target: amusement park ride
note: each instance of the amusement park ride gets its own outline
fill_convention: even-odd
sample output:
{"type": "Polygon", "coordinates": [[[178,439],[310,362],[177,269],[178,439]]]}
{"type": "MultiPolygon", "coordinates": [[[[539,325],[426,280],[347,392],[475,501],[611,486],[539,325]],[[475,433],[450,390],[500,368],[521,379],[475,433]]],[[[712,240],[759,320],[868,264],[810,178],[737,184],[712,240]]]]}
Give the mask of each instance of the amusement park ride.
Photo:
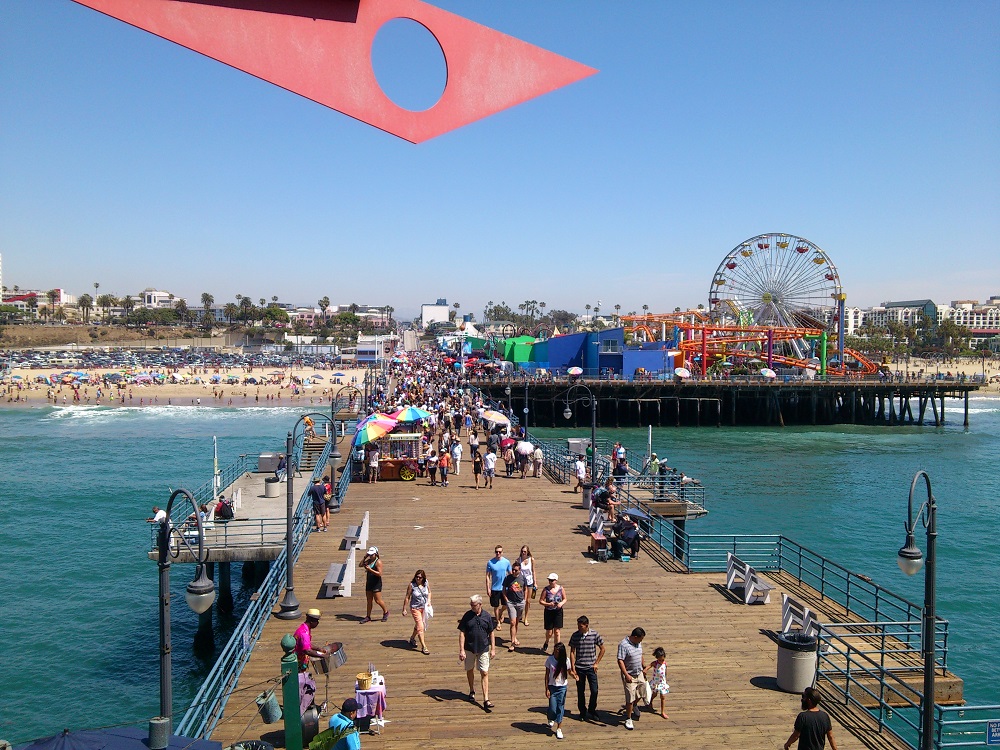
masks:
{"type": "Polygon", "coordinates": [[[736,367],[738,363],[750,367],[789,367],[825,375],[871,375],[878,371],[877,365],[858,352],[844,347],[844,295],[835,265],[821,248],[805,239],[788,234],[770,233],[747,239],[727,254],[718,267],[710,285],[709,309],[665,314],[622,316],[626,332],[653,341],[675,340],[685,359],[705,376],[713,369],[736,367]],[[830,344],[836,336],[835,357],[829,358],[830,344]]]}

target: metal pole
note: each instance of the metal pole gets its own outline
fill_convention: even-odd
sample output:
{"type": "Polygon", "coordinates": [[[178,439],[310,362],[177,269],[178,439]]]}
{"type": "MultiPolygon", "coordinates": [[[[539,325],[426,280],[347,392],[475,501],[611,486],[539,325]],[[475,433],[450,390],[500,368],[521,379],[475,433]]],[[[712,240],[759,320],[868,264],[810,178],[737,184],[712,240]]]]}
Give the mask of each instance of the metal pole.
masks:
{"type": "Polygon", "coordinates": [[[596,400],[588,388],[588,393],[590,393],[591,409],[591,483],[592,491],[597,479],[596,464],[596,432],[597,410],[596,400]]]}
{"type": "Polygon", "coordinates": [[[929,750],[933,747],[935,692],[935,647],[936,625],[936,518],[937,506],[931,490],[929,477],[924,473],[928,492],[927,557],[925,573],[923,655],[924,663],[924,696],[922,704],[922,720],[923,731],[922,750],[929,750]]]}
{"type": "Polygon", "coordinates": [[[295,468],[293,464],[293,450],[294,444],[292,432],[288,432],[286,438],[286,573],[286,585],[284,597],[275,616],[280,619],[296,619],[300,617],[299,604],[294,592],[293,517],[294,492],[293,485],[293,479],[295,468]]]}
{"type": "Polygon", "coordinates": [[[170,613],[170,563],[168,554],[169,538],[169,508],[166,522],[161,522],[158,537],[159,599],[160,674],[160,716],[167,720],[167,733],[172,735],[172,677],[170,613]]]}

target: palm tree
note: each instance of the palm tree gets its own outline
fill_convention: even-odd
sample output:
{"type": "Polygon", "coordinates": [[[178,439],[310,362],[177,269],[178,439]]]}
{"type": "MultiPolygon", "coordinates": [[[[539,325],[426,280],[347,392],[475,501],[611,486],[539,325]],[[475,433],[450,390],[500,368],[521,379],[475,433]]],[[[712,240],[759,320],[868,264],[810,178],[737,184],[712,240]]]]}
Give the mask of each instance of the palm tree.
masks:
{"type": "Polygon", "coordinates": [[[330,305],[330,299],[327,295],[318,300],[318,304],[321,310],[321,315],[325,323],[328,319],[327,310],[330,305]]]}
{"type": "Polygon", "coordinates": [[[585,305],[585,308],[587,312],[587,316],[589,317],[590,315],[590,311],[592,306],[589,303],[585,305]]]}
{"type": "Polygon", "coordinates": [[[37,295],[33,294],[25,301],[28,307],[32,314],[33,318],[37,317],[38,304],[38,300],[37,295]]]}
{"type": "Polygon", "coordinates": [[[541,312],[540,315],[543,319],[545,316],[545,309],[547,306],[546,302],[543,301],[538,303],[541,312]]]}
{"type": "Polygon", "coordinates": [[[643,313],[644,315],[648,315],[649,306],[648,304],[644,304],[642,305],[643,313]]]}
{"type": "Polygon", "coordinates": [[[616,318],[620,323],[620,313],[621,305],[619,304],[615,304],[614,308],[616,312],[616,318]]]}
{"type": "Polygon", "coordinates": [[[173,306],[175,311],[177,312],[178,318],[182,323],[186,321],[188,317],[189,309],[185,299],[181,298],[176,301],[173,306]]]}
{"type": "Polygon", "coordinates": [[[78,306],[83,315],[83,323],[89,323],[90,316],[90,312],[93,307],[93,298],[88,294],[84,293],[78,300],[78,306]]]}
{"type": "Polygon", "coordinates": [[[130,314],[135,307],[135,301],[131,295],[126,295],[120,300],[120,304],[123,310],[124,322],[126,327],[128,327],[130,314]]]}
{"type": "Polygon", "coordinates": [[[241,296],[239,304],[241,314],[241,318],[245,324],[251,320],[254,308],[252,299],[247,296],[241,296]]]}
{"type": "Polygon", "coordinates": [[[50,313],[55,307],[55,303],[60,293],[55,289],[50,289],[46,294],[48,301],[49,305],[48,305],[50,313]]]}
{"type": "Polygon", "coordinates": [[[223,308],[223,314],[231,326],[234,319],[239,315],[240,309],[235,303],[229,302],[223,308]]]}

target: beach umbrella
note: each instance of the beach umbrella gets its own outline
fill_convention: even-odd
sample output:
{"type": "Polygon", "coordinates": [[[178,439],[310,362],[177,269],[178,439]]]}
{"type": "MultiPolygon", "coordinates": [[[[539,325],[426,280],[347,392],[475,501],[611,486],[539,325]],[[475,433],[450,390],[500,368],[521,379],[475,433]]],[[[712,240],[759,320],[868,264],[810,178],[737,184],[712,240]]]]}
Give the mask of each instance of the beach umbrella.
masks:
{"type": "Polygon", "coordinates": [[[581,376],[583,373],[583,369],[580,367],[570,367],[567,371],[568,375],[575,377],[581,376]]]}
{"type": "Polygon", "coordinates": [[[769,368],[761,368],[760,371],[761,376],[768,379],[773,379],[777,377],[777,375],[775,371],[769,368]]]}
{"type": "Polygon", "coordinates": [[[379,439],[389,433],[392,429],[373,421],[360,427],[356,433],[353,442],[355,447],[369,443],[379,439]]]}
{"type": "Polygon", "coordinates": [[[679,367],[674,369],[674,374],[678,377],[684,379],[691,378],[691,372],[687,368],[679,367]]]}
{"type": "Polygon", "coordinates": [[[515,448],[515,452],[522,455],[527,455],[531,454],[534,450],[533,444],[527,441],[518,442],[515,448]]]}
{"type": "MultiPolygon", "coordinates": [[[[256,385],[258,382],[256,378],[251,377],[247,379],[247,383],[256,385]]],[[[200,382],[200,379],[196,379],[196,382],[200,382]]]]}
{"type": "Polygon", "coordinates": [[[359,422],[358,427],[359,431],[363,427],[369,424],[375,424],[380,426],[388,432],[395,428],[397,424],[397,420],[387,414],[375,412],[359,422]]]}
{"type": "Polygon", "coordinates": [[[221,376],[217,374],[211,376],[210,381],[212,383],[219,383],[221,380],[221,376]]]}
{"type": "Polygon", "coordinates": [[[495,424],[510,424],[510,419],[498,411],[492,410],[488,410],[483,413],[483,419],[495,424]]]}
{"type": "Polygon", "coordinates": [[[408,406],[403,408],[391,415],[395,419],[399,422],[412,422],[424,420],[430,417],[431,413],[425,410],[412,406],[408,406]]]}
{"type": "Polygon", "coordinates": [[[320,381],[324,380],[324,377],[318,374],[313,374],[311,377],[312,380],[320,380],[320,381]]]}
{"type": "Polygon", "coordinates": [[[337,373],[333,373],[332,377],[345,377],[345,374],[341,372],[335,372],[337,373]]]}

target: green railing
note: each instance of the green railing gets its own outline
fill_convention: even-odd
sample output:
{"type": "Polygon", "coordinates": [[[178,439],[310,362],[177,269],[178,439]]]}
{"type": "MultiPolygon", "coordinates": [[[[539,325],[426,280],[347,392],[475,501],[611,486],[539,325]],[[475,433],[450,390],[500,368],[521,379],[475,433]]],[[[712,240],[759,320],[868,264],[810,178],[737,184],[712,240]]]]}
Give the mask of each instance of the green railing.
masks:
{"type": "MultiPolygon", "coordinates": [[[[176,729],[176,734],[196,738],[208,738],[220,720],[230,697],[279,596],[283,590],[286,578],[285,554],[279,554],[233,633],[176,729]]],[[[297,558],[311,531],[311,501],[308,495],[308,488],[311,482],[305,482],[295,513],[293,524],[293,558],[297,558]]],[[[310,478],[321,477],[334,444],[334,440],[328,440],[310,478]]],[[[274,670],[277,676],[278,670],[277,663],[274,670]]]]}

